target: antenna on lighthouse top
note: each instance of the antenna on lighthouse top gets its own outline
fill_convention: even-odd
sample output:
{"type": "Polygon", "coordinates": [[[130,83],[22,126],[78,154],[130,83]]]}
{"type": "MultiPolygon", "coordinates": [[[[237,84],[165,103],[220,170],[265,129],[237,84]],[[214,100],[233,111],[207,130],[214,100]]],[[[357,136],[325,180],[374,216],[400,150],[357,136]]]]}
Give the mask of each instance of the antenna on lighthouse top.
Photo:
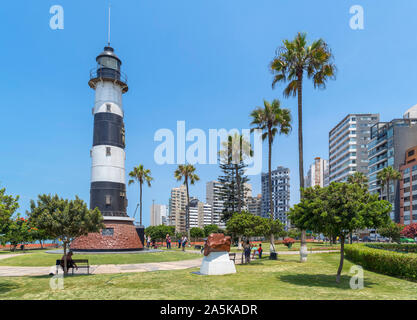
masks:
{"type": "Polygon", "coordinates": [[[109,9],[108,24],[108,45],[110,48],[111,32],[111,5],[109,2],[109,9]]]}

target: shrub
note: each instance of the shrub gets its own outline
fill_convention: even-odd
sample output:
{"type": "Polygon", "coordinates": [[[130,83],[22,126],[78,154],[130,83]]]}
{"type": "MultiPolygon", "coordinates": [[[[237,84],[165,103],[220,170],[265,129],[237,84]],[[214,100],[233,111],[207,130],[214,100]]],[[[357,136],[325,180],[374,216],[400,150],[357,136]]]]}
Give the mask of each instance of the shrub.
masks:
{"type": "Polygon", "coordinates": [[[380,273],[392,276],[394,276],[416,281],[417,279],[417,255],[411,254],[401,253],[384,250],[373,248],[359,244],[345,245],[345,254],[347,259],[362,266],[363,268],[380,273]]]}
{"type": "Polygon", "coordinates": [[[296,242],[295,241],[293,238],[285,238],[283,242],[283,244],[287,246],[288,247],[293,246],[291,245],[296,242]]]}
{"type": "Polygon", "coordinates": [[[417,244],[407,244],[387,243],[379,243],[375,244],[367,244],[365,245],[371,248],[387,250],[408,253],[417,253],[417,244]]]}

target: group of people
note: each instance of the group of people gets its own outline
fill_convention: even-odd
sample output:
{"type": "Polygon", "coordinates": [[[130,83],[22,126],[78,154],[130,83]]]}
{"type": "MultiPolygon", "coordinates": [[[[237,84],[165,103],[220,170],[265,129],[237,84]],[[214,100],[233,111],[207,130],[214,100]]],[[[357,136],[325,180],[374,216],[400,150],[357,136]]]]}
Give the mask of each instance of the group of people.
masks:
{"type": "MultiPolygon", "coordinates": [[[[188,242],[188,238],[186,236],[182,236],[182,237],[178,239],[178,248],[181,248],[182,246],[182,250],[185,251],[185,247],[188,242]]],[[[146,241],[147,245],[147,248],[151,247],[156,248],[156,244],[155,239],[152,239],[150,235],[145,236],[146,241]]],[[[171,249],[172,247],[171,245],[172,243],[171,235],[167,234],[165,239],[166,243],[166,247],[167,249],[171,249]]]]}
{"type": "Polygon", "coordinates": [[[251,255],[252,251],[253,253],[252,258],[254,258],[254,257],[257,252],[259,259],[262,259],[262,254],[263,250],[262,248],[262,244],[259,244],[259,247],[252,247],[248,239],[246,242],[242,241],[243,250],[242,261],[243,264],[243,256],[245,259],[245,263],[250,263],[251,255]]]}

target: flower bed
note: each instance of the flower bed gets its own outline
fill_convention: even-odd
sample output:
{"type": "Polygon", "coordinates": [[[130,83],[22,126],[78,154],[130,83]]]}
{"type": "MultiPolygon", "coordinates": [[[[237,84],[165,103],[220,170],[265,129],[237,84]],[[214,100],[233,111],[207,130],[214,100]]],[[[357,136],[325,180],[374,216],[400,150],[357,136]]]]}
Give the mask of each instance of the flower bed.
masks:
{"type": "Polygon", "coordinates": [[[362,266],[364,268],[379,273],[415,281],[417,280],[417,256],[375,248],[360,244],[345,245],[345,255],[347,259],[362,266]]]}

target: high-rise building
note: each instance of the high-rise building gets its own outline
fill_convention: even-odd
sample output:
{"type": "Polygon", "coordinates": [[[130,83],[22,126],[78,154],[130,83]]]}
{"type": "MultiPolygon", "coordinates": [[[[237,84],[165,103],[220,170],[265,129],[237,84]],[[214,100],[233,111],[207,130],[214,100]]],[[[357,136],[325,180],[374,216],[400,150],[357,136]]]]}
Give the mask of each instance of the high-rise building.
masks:
{"type": "Polygon", "coordinates": [[[175,226],[176,231],[181,233],[186,232],[186,209],[187,203],[186,188],[184,184],[179,187],[173,188],[171,190],[171,196],[169,200],[169,225],[175,226]]]}
{"type": "Polygon", "coordinates": [[[190,201],[190,228],[196,227],[200,228],[204,228],[204,226],[212,224],[212,208],[209,204],[201,202],[197,199],[194,199],[190,201]]]}
{"type": "Polygon", "coordinates": [[[257,197],[249,197],[247,200],[247,210],[251,213],[255,215],[260,216],[262,215],[262,195],[258,193],[257,197]]]}
{"type": "Polygon", "coordinates": [[[167,207],[166,205],[156,204],[152,204],[150,212],[150,225],[152,226],[156,226],[164,224],[166,224],[167,212],[167,207]]]}
{"type": "Polygon", "coordinates": [[[225,228],[225,223],[221,221],[223,213],[224,207],[224,202],[222,198],[222,184],[217,181],[211,181],[206,183],[206,201],[212,208],[212,224],[216,224],[221,228],[225,228]]]}
{"type": "Polygon", "coordinates": [[[407,225],[417,222],[417,193],[414,192],[417,191],[417,145],[405,151],[405,163],[400,167],[400,171],[402,175],[402,179],[400,182],[400,204],[399,223],[407,225]]]}
{"type": "MultiPolygon", "coordinates": [[[[287,217],[287,212],[289,211],[290,203],[290,175],[289,177],[290,170],[281,166],[276,168],[278,169],[272,171],[272,200],[274,208],[274,219],[279,219],[287,228],[289,224],[287,217]]],[[[262,202],[261,215],[264,217],[269,217],[270,210],[269,189],[269,184],[268,173],[262,173],[262,202]]]]}
{"type": "Polygon", "coordinates": [[[345,182],[349,176],[356,172],[361,172],[366,175],[368,174],[368,156],[367,145],[371,138],[371,127],[379,121],[379,114],[348,114],[345,118],[336,125],[329,133],[329,183],[334,182],[345,182]]]}
{"type": "Polygon", "coordinates": [[[307,175],[305,179],[305,183],[306,187],[311,187],[318,186],[323,187],[327,185],[328,175],[328,161],[319,157],[317,157],[314,162],[309,168],[307,175]]]}
{"type": "Polygon", "coordinates": [[[409,118],[409,116],[416,116],[417,106],[406,111],[403,119],[395,119],[389,122],[380,122],[374,125],[371,129],[371,140],[368,144],[369,164],[369,171],[368,175],[369,185],[369,191],[372,193],[380,194],[382,199],[389,200],[392,205],[391,219],[397,222],[400,222],[400,182],[397,181],[390,184],[390,199],[386,199],[386,189],[382,189],[381,183],[377,179],[377,175],[383,168],[391,166],[398,171],[405,162],[405,154],[407,150],[417,145],[417,118],[409,118]]]}

